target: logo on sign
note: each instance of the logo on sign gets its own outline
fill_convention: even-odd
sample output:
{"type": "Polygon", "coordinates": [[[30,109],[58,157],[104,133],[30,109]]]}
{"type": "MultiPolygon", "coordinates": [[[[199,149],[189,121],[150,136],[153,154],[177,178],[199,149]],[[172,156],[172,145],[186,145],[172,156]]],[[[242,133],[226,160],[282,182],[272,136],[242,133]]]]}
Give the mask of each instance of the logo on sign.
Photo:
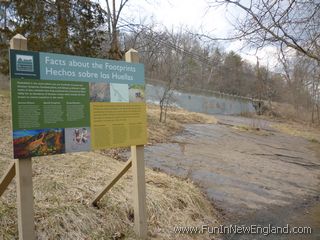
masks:
{"type": "Polygon", "coordinates": [[[34,72],[34,61],[33,56],[29,55],[18,55],[17,53],[16,58],[16,71],[25,72],[34,72]]]}

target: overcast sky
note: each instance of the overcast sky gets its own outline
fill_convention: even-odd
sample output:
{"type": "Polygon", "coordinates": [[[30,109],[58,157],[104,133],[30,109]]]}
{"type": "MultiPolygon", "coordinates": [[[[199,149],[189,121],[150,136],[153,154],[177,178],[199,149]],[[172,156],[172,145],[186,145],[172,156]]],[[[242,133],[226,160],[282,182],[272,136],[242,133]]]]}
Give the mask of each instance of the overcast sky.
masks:
{"type": "MultiPolygon", "coordinates": [[[[224,6],[216,8],[209,8],[207,0],[130,0],[122,16],[123,18],[126,16],[139,24],[143,19],[145,22],[152,21],[163,25],[170,29],[173,28],[179,29],[181,27],[185,27],[194,32],[199,33],[205,33],[212,36],[221,38],[229,36],[233,29],[230,22],[234,18],[244,17],[237,9],[231,8],[226,9],[224,6]]],[[[226,51],[234,51],[241,55],[245,59],[254,64],[256,63],[256,54],[255,49],[242,49],[242,42],[238,41],[233,42],[220,42],[220,46],[223,46],[226,51]]],[[[268,47],[257,53],[260,60],[260,63],[274,70],[276,63],[276,52],[274,47],[268,47]]],[[[105,4],[105,0],[100,0],[101,5],[105,4]]]]}

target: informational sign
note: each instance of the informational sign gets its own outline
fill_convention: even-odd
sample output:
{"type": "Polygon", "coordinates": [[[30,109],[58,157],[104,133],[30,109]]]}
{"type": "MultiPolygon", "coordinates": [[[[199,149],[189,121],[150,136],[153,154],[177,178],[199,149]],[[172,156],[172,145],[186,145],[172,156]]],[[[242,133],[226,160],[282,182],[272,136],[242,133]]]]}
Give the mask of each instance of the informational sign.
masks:
{"type": "Polygon", "coordinates": [[[87,151],[98,149],[136,145],[143,145],[147,143],[144,68],[143,64],[137,64],[124,62],[59,54],[14,50],[10,50],[11,85],[13,138],[14,158],[22,158],[72,152],[87,151]]]}

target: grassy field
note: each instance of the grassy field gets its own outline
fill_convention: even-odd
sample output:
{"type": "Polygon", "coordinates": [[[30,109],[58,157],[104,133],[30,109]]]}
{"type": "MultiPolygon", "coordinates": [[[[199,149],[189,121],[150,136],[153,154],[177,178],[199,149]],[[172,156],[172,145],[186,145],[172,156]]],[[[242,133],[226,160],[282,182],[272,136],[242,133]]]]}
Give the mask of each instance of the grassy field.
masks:
{"type": "MultiPolygon", "coordinates": [[[[34,158],[33,163],[33,173],[35,208],[35,216],[36,232],[38,239],[135,239],[133,228],[132,185],[132,176],[130,172],[121,179],[101,201],[98,208],[91,207],[90,202],[95,194],[101,190],[117,171],[121,169],[124,163],[103,155],[99,152],[90,152],[86,153],[76,153],[34,158]]],[[[195,185],[191,181],[176,178],[150,169],[146,169],[148,232],[149,239],[212,239],[213,236],[205,235],[177,235],[173,233],[173,226],[200,226],[204,224],[211,226],[217,226],[217,213],[212,205],[195,185]]],[[[193,122],[215,122],[214,118],[199,114],[193,114],[180,110],[170,110],[167,125],[157,122],[158,109],[154,106],[148,106],[148,124],[149,140],[150,144],[167,141],[171,135],[183,129],[182,123],[193,122]]],[[[9,188],[0,199],[0,239],[17,239],[17,220],[15,184],[10,184],[9,188]]],[[[11,135],[9,103],[9,98],[0,96],[1,107],[0,112],[1,130],[0,135],[1,139],[0,146],[0,178],[12,161],[11,135]]]]}

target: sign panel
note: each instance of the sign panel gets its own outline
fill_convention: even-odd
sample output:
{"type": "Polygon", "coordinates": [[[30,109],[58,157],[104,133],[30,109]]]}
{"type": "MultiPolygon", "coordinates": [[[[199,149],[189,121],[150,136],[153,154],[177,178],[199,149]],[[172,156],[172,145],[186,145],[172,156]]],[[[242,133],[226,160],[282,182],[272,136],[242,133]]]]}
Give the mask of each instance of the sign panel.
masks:
{"type": "Polygon", "coordinates": [[[10,50],[11,85],[13,138],[14,158],[23,158],[55,154],[125,146],[146,144],[147,140],[146,125],[146,107],[144,99],[144,65],[124,62],[59,54],[14,50],[10,50]]]}

